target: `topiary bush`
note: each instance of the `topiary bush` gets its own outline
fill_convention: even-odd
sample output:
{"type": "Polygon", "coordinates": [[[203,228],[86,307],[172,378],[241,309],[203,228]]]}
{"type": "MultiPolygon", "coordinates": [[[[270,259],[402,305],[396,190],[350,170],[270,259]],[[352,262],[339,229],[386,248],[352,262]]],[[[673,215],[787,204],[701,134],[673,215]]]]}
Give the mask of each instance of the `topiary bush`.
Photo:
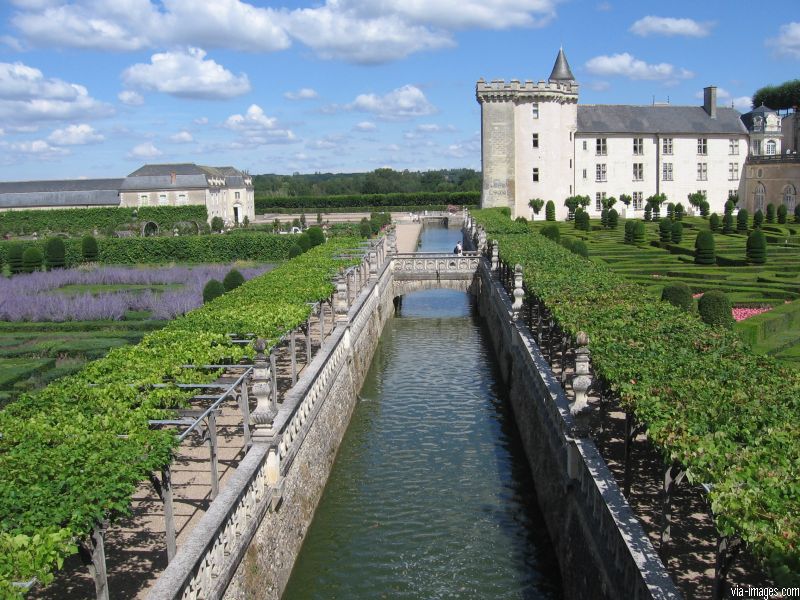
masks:
{"type": "Polygon", "coordinates": [[[734,202],[729,199],[725,202],[724,209],[724,214],[732,214],[735,207],[735,206],[734,202]]]}
{"type": "Polygon", "coordinates": [[[222,218],[218,216],[212,218],[210,225],[212,231],[219,233],[224,229],[224,222],[222,218]]]}
{"type": "Polygon", "coordinates": [[[647,221],[651,221],[652,219],[652,209],[650,205],[645,206],[644,215],[644,220],[647,221]]]}
{"type": "Polygon", "coordinates": [[[616,229],[618,225],[619,215],[615,209],[611,208],[608,212],[608,227],[611,229],[616,229]]]}
{"type": "Polygon", "coordinates": [[[714,234],[709,230],[703,230],[698,233],[695,243],[695,264],[704,265],[712,265],[716,263],[715,254],[714,234]]]}
{"type": "Polygon", "coordinates": [[[685,213],[685,209],[683,205],[680,202],[675,205],[674,218],[679,221],[684,217],[685,213]]]}
{"type": "Polygon", "coordinates": [[[662,291],[661,300],[669,303],[688,312],[692,311],[694,301],[691,289],[685,282],[675,282],[664,287],[662,291]]]}
{"type": "Polygon", "coordinates": [[[576,228],[580,230],[586,231],[590,231],[590,217],[588,212],[584,209],[580,209],[575,213],[576,228]]]}
{"type": "Polygon", "coordinates": [[[673,244],[680,244],[682,240],[683,231],[683,227],[682,222],[676,221],[672,223],[671,234],[671,240],[673,244]]]}
{"type": "Polygon", "coordinates": [[[766,239],[764,234],[761,229],[754,229],[748,237],[746,245],[746,254],[748,262],[752,264],[764,264],[766,261],[766,239]]]}
{"type": "Polygon", "coordinates": [[[775,206],[771,203],[767,205],[766,214],[766,222],[769,224],[773,224],[775,221],[775,217],[776,215],[775,206]]]}
{"type": "Polygon", "coordinates": [[[204,304],[209,302],[223,295],[226,291],[223,283],[216,279],[212,279],[204,286],[203,293],[203,300],[204,304]]]}
{"type": "Polygon", "coordinates": [[[8,254],[8,261],[11,274],[17,274],[23,272],[23,260],[24,248],[20,243],[15,243],[9,247],[8,254]]]}
{"type": "Polygon", "coordinates": [[[787,220],[787,216],[788,210],[785,204],[780,204],[777,209],[777,222],[780,224],[786,224],[787,220]]]}
{"type": "Polygon", "coordinates": [[[722,220],[723,225],[722,228],[722,234],[732,234],[734,231],[734,221],[732,213],[726,212],[722,220]]]}
{"type": "Polygon", "coordinates": [[[712,290],[704,293],[698,302],[698,311],[702,320],[709,325],[717,327],[731,328],[733,324],[732,309],[731,304],[728,298],[722,291],[716,290],[712,290]]]}
{"type": "Polygon", "coordinates": [[[608,227],[608,209],[604,208],[601,212],[601,225],[604,229],[608,227]]]}
{"type": "Polygon", "coordinates": [[[45,247],[45,263],[48,269],[64,268],[65,264],[65,247],[63,239],[56,237],[47,240],[45,247]]]}
{"type": "Polygon", "coordinates": [[[672,222],[668,219],[663,219],[659,221],[659,241],[663,243],[669,243],[671,240],[672,222]]]}
{"type": "Polygon", "coordinates": [[[633,231],[635,227],[635,221],[627,219],[624,226],[624,243],[629,244],[633,242],[633,231]]]}
{"type": "Polygon", "coordinates": [[[316,227],[311,227],[306,231],[311,241],[312,247],[314,247],[325,243],[325,236],[323,231],[321,227],[316,227]]]}
{"type": "Polygon", "coordinates": [[[746,233],[748,230],[748,221],[749,215],[747,209],[741,208],[737,215],[737,232],[742,233],[746,233]]]}
{"type": "Polygon", "coordinates": [[[703,199],[699,205],[699,209],[701,217],[708,217],[710,209],[710,205],[708,201],[703,199]]]}
{"type": "Polygon", "coordinates": [[[715,232],[719,231],[720,227],[720,217],[716,213],[712,213],[709,218],[709,227],[711,231],[715,232]]]}
{"type": "Polygon", "coordinates": [[[310,237],[307,233],[303,233],[297,238],[297,243],[302,249],[304,253],[311,249],[312,246],[310,237]]]}
{"type": "Polygon", "coordinates": [[[645,243],[646,237],[646,232],[645,223],[642,221],[635,221],[632,233],[632,243],[637,244],[641,244],[645,243]]]}
{"type": "Polygon", "coordinates": [[[557,243],[560,241],[560,230],[557,224],[550,224],[542,227],[539,232],[541,235],[557,243]]]}
{"type": "Polygon", "coordinates": [[[675,204],[671,202],[667,204],[667,218],[671,220],[674,219],[675,215],[675,204]]]}
{"type": "Polygon", "coordinates": [[[764,221],[764,213],[759,209],[754,213],[753,222],[753,228],[760,228],[764,221]]]}
{"type": "Polygon", "coordinates": [[[30,273],[41,270],[43,259],[42,252],[36,247],[30,247],[25,249],[22,256],[22,271],[26,273],[30,273]]]}
{"type": "Polygon", "coordinates": [[[93,236],[89,235],[82,238],[81,245],[81,254],[83,262],[95,262],[98,257],[98,246],[97,241],[93,236]]]}
{"type": "Polygon", "coordinates": [[[226,292],[234,289],[240,286],[245,282],[245,278],[239,271],[235,269],[231,269],[226,275],[223,280],[223,286],[226,292]]]}
{"type": "Polygon", "coordinates": [[[304,253],[302,249],[298,244],[294,244],[290,249],[288,254],[288,258],[290,259],[300,255],[304,253]]]}
{"type": "Polygon", "coordinates": [[[545,213],[546,221],[555,221],[555,205],[553,201],[549,199],[545,206],[545,213]]]}

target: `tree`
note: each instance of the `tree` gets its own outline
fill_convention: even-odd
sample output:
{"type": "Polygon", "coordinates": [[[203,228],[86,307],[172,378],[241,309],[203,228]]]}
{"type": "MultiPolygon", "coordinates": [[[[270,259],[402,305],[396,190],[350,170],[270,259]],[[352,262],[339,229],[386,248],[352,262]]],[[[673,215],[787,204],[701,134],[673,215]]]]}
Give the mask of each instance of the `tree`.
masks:
{"type": "Polygon", "coordinates": [[[223,280],[223,286],[226,292],[234,289],[242,285],[245,281],[244,277],[239,271],[235,269],[231,269],[226,275],[223,280]]]}
{"type": "Polygon", "coordinates": [[[734,231],[733,215],[729,212],[726,212],[723,217],[723,223],[722,234],[732,234],[734,231]]]}
{"type": "Polygon", "coordinates": [[[724,208],[724,214],[732,214],[735,207],[735,203],[730,200],[732,199],[728,199],[725,203],[724,208]]]}
{"type": "Polygon", "coordinates": [[[224,222],[222,218],[218,216],[212,218],[210,226],[212,231],[219,233],[224,229],[224,222]]]}
{"type": "Polygon", "coordinates": [[[11,274],[17,274],[23,272],[23,261],[24,247],[18,243],[14,243],[9,247],[8,254],[8,261],[11,274]]]}
{"type": "Polygon", "coordinates": [[[761,229],[754,229],[748,237],[746,247],[746,256],[749,263],[754,264],[764,264],[766,261],[766,250],[767,248],[765,235],[761,229]]]}
{"type": "Polygon", "coordinates": [[[215,279],[210,279],[204,287],[203,292],[203,302],[207,303],[224,294],[225,290],[223,283],[215,279]]]}
{"type": "Polygon", "coordinates": [[[602,208],[611,210],[615,203],[616,204],[617,200],[615,197],[611,196],[610,197],[604,198],[601,199],[601,204],[602,208]]]}
{"type": "Polygon", "coordinates": [[[759,209],[754,213],[753,222],[753,228],[761,228],[764,221],[764,213],[759,209]]]}
{"type": "Polygon", "coordinates": [[[682,222],[676,221],[672,223],[671,234],[671,240],[673,244],[680,244],[682,240],[683,231],[683,227],[682,222]]]}
{"type": "Polygon", "coordinates": [[[613,208],[608,210],[608,227],[611,229],[616,229],[618,225],[618,220],[619,216],[617,211],[613,208]]]}
{"type": "Polygon", "coordinates": [[[65,246],[63,241],[61,238],[55,237],[47,240],[45,247],[45,263],[48,269],[64,268],[65,264],[65,246]]]}
{"type": "Polygon", "coordinates": [[[698,302],[698,311],[703,321],[709,325],[717,327],[731,328],[733,324],[732,309],[730,302],[726,295],[722,291],[716,290],[711,290],[704,293],[698,302]]]}
{"type": "Polygon", "coordinates": [[[631,195],[625,194],[620,194],[619,199],[626,207],[626,208],[630,206],[632,199],[631,195]]]}
{"type": "Polygon", "coordinates": [[[788,210],[785,204],[780,204],[777,209],[777,222],[780,224],[786,224],[787,220],[787,216],[788,210]]]}
{"type": "Polygon", "coordinates": [[[542,199],[538,198],[534,198],[529,201],[529,207],[533,210],[534,215],[538,215],[543,207],[545,203],[542,199]]]}
{"type": "Polygon", "coordinates": [[[607,208],[603,208],[601,212],[601,225],[604,229],[608,227],[608,215],[609,211],[607,208]]]}
{"type": "Polygon", "coordinates": [[[700,204],[699,208],[701,217],[705,217],[709,216],[710,206],[708,201],[704,199],[700,204]]]}
{"type": "Polygon", "coordinates": [[[301,213],[300,219],[300,225],[302,229],[306,229],[306,225],[307,221],[305,212],[304,209],[301,213]]]}
{"type": "Polygon", "coordinates": [[[574,218],[577,209],[579,205],[578,196],[571,196],[565,199],[564,204],[568,209],[568,215],[567,219],[570,220],[574,218]]]}
{"type": "Polygon", "coordinates": [[[675,220],[680,221],[682,220],[685,214],[685,209],[682,203],[678,202],[675,206],[674,216],[675,220]]]}
{"type": "Polygon", "coordinates": [[[800,79],[793,79],[785,82],[776,86],[771,85],[760,88],[753,94],[752,103],[753,109],[762,105],[762,104],[774,110],[787,110],[800,106],[800,79]]]}
{"type": "Polygon", "coordinates": [[[30,273],[41,270],[43,259],[42,252],[36,247],[31,246],[24,250],[22,257],[22,270],[26,273],[30,273]]]}
{"type": "Polygon", "coordinates": [[[667,206],[667,217],[668,219],[673,220],[675,215],[675,207],[674,203],[668,203],[667,206]]]}
{"type": "Polygon", "coordinates": [[[699,211],[701,204],[705,199],[705,194],[700,191],[688,194],[687,198],[690,205],[699,211]]]}
{"type": "Polygon", "coordinates": [[[772,225],[775,221],[776,213],[775,206],[771,203],[767,204],[766,217],[766,222],[772,225]]]}
{"type": "Polygon", "coordinates": [[[737,217],[737,232],[742,233],[746,233],[748,230],[748,211],[743,208],[738,211],[737,217]]]}
{"type": "Polygon", "coordinates": [[[555,205],[553,201],[547,201],[545,208],[546,221],[555,221],[555,205]]]}
{"type": "Polygon", "coordinates": [[[652,219],[652,208],[650,204],[645,205],[644,216],[644,220],[647,221],[651,221],[652,219]]]}
{"type": "Polygon", "coordinates": [[[709,218],[709,227],[711,231],[716,232],[720,229],[720,219],[718,213],[712,213],[709,218]]]}
{"type": "Polygon", "coordinates": [[[695,241],[695,264],[702,265],[712,265],[716,263],[714,236],[710,230],[701,230],[698,234],[695,241]]]}

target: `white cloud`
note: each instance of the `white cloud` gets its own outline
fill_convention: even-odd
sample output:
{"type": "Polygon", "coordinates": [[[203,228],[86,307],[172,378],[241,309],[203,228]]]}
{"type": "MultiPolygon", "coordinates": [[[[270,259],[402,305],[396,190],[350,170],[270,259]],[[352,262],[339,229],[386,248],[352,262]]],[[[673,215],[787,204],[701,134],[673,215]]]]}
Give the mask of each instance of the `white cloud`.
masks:
{"type": "Polygon", "coordinates": [[[134,147],[128,154],[128,158],[141,159],[150,159],[155,158],[164,154],[151,142],[145,142],[134,147]]]}
{"type": "Polygon", "coordinates": [[[45,78],[42,72],[17,61],[16,63],[0,63],[0,119],[7,122],[26,123],[50,120],[69,120],[82,118],[107,116],[113,112],[109,106],[92,98],[84,86],[67,82],[56,78],[45,78]]]}
{"type": "Polygon", "coordinates": [[[286,99],[293,100],[299,100],[314,99],[318,97],[318,93],[314,89],[310,88],[302,88],[295,92],[287,92],[283,94],[286,99]]]}
{"type": "Polygon", "coordinates": [[[638,20],[630,27],[630,31],[635,34],[643,37],[651,35],[675,36],[698,37],[704,37],[709,36],[713,23],[707,22],[699,22],[689,18],[675,18],[651,16],[647,16],[638,20]]]}
{"type": "Polygon", "coordinates": [[[48,138],[50,142],[58,146],[75,145],[84,145],[102,142],[104,140],[104,136],[100,134],[88,124],[80,124],[78,125],[70,125],[62,129],[57,129],[52,132],[48,138]]]}
{"type": "Polygon", "coordinates": [[[235,114],[228,117],[224,123],[224,127],[242,134],[242,140],[234,143],[234,147],[240,147],[255,146],[272,143],[283,143],[296,141],[296,137],[291,130],[279,127],[276,118],[267,116],[259,105],[253,104],[247,110],[245,114],[235,114]]]}
{"type": "Polygon", "coordinates": [[[140,89],[157,91],[184,98],[227,99],[250,92],[250,84],[246,74],[235,75],[211,59],[205,59],[206,52],[198,48],[190,48],[186,51],[178,51],[153,54],[149,64],[140,63],[132,66],[124,71],[122,77],[126,85],[140,89]]]}
{"type": "Polygon", "coordinates": [[[375,123],[368,121],[363,121],[354,125],[354,129],[358,131],[366,132],[370,131],[374,131],[377,127],[375,123]]]}
{"type": "Polygon", "coordinates": [[[45,140],[34,140],[32,141],[18,142],[9,145],[10,150],[15,153],[28,155],[43,160],[52,160],[69,154],[69,150],[52,146],[45,140]]]}
{"type": "Polygon", "coordinates": [[[139,106],[144,104],[144,97],[140,94],[134,91],[128,90],[124,90],[118,94],[118,98],[123,104],[131,106],[139,106]]]}
{"type": "Polygon", "coordinates": [[[674,81],[680,79],[687,79],[695,76],[692,72],[685,69],[675,67],[668,63],[649,64],[644,61],[637,59],[627,52],[609,56],[603,55],[590,59],[586,64],[587,71],[593,75],[606,76],[621,76],[636,80],[661,80],[674,81]]]}
{"type": "Polygon", "coordinates": [[[194,118],[193,122],[198,125],[204,125],[208,124],[209,121],[207,117],[199,117],[195,119],[194,118]]]}
{"type": "Polygon", "coordinates": [[[183,130],[169,137],[171,141],[177,143],[189,143],[195,141],[191,133],[187,131],[183,130]]]}
{"type": "Polygon", "coordinates": [[[778,36],[767,40],[766,44],[774,49],[776,54],[790,57],[800,59],[800,22],[792,22],[781,25],[778,36]]]}
{"type": "Polygon", "coordinates": [[[342,109],[372,113],[383,120],[401,120],[434,114],[437,110],[427,99],[422,91],[414,85],[406,85],[381,96],[374,94],[362,94],[357,96],[353,102],[342,107],[333,105],[326,108],[326,112],[332,113],[342,109]]]}

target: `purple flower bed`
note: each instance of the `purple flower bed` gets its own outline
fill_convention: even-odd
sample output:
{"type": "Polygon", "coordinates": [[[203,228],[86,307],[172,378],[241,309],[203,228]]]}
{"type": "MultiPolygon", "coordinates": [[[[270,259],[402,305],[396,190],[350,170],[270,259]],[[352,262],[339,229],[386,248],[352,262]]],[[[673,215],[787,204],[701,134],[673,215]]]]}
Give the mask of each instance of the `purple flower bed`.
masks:
{"type": "MultiPolygon", "coordinates": [[[[149,311],[153,319],[172,319],[200,306],[202,302],[202,289],[211,278],[222,280],[232,267],[222,265],[150,268],[101,267],[93,270],[68,269],[17,275],[9,279],[0,277],[0,321],[56,321],[114,319],[122,319],[127,310],[149,311]],[[181,288],[160,293],[149,290],[67,294],[57,292],[59,288],[71,285],[160,285],[181,284],[181,288]]],[[[239,269],[246,280],[270,270],[268,266],[239,269]]]]}

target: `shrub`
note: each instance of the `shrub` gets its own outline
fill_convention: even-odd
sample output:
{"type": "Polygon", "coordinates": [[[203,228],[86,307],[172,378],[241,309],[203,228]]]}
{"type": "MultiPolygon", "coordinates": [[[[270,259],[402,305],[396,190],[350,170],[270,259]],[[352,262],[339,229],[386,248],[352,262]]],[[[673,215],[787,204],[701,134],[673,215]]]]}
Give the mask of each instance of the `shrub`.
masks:
{"type": "Polygon", "coordinates": [[[618,225],[618,220],[619,216],[617,211],[611,207],[608,212],[608,227],[611,229],[616,229],[618,225]]]}
{"type": "Polygon", "coordinates": [[[588,212],[582,208],[579,208],[575,214],[575,227],[580,230],[589,231],[590,229],[590,218],[588,212]]]}
{"type": "Polygon", "coordinates": [[[743,208],[738,211],[737,217],[737,232],[744,233],[748,232],[748,217],[749,219],[748,211],[743,208]]]}
{"type": "Polygon", "coordinates": [[[720,219],[718,213],[712,213],[709,218],[709,227],[711,231],[716,232],[720,229],[720,219]]]}
{"type": "Polygon", "coordinates": [[[245,278],[239,271],[235,269],[231,269],[226,275],[223,280],[223,286],[226,292],[234,289],[240,286],[245,282],[245,278]]]}
{"type": "Polygon", "coordinates": [[[363,218],[359,225],[359,232],[361,237],[368,238],[372,235],[372,229],[369,222],[366,218],[363,218]]]}
{"type": "Polygon", "coordinates": [[[216,279],[212,279],[204,286],[203,293],[203,300],[204,304],[209,302],[223,295],[226,291],[223,283],[216,279]]]}
{"type": "Polygon", "coordinates": [[[212,231],[219,233],[224,229],[224,222],[222,218],[218,216],[212,218],[210,225],[212,231]]]}
{"type": "Polygon", "coordinates": [[[767,205],[766,214],[766,222],[770,224],[774,224],[776,215],[775,210],[775,206],[771,203],[767,205]]]}
{"type": "Polygon", "coordinates": [[[759,209],[754,213],[753,222],[753,228],[760,228],[764,221],[764,213],[759,209]]]}
{"type": "Polygon", "coordinates": [[[626,219],[624,227],[624,243],[629,244],[633,242],[633,233],[635,226],[635,221],[630,219],[626,219]]]}
{"type": "Polygon", "coordinates": [[[545,209],[546,221],[555,221],[555,203],[551,200],[546,202],[545,209]]]}
{"type": "Polygon", "coordinates": [[[659,236],[660,242],[665,243],[669,243],[671,240],[672,222],[668,219],[663,219],[659,221],[659,236]]]}
{"type": "Polygon", "coordinates": [[[601,224],[603,228],[607,228],[608,226],[608,213],[609,213],[608,209],[604,208],[601,212],[601,224]]]}
{"type": "Polygon", "coordinates": [[[780,204],[777,209],[777,222],[780,224],[785,224],[787,221],[787,216],[788,210],[785,204],[780,204]]]}
{"type": "Polygon", "coordinates": [[[324,243],[325,241],[325,237],[322,228],[314,226],[316,227],[311,227],[306,231],[311,241],[312,247],[314,247],[324,243]]]}
{"type": "Polygon", "coordinates": [[[729,199],[725,202],[724,209],[724,214],[732,214],[735,207],[735,204],[729,199]]]}
{"type": "Polygon", "coordinates": [[[246,214],[243,218],[242,223],[242,227],[244,228],[248,228],[250,224],[250,221],[248,216],[246,214]]]}
{"type": "Polygon", "coordinates": [[[8,254],[8,261],[11,274],[17,274],[23,271],[23,259],[24,247],[18,243],[14,243],[9,247],[8,254]]]}
{"type": "Polygon", "coordinates": [[[685,213],[685,209],[682,203],[681,204],[680,202],[675,205],[674,218],[679,221],[684,217],[685,213]]]}
{"type": "Polygon", "coordinates": [[[520,223],[526,223],[529,221],[523,216],[521,215],[515,218],[515,222],[520,223]]]}
{"type": "Polygon", "coordinates": [[[746,254],[748,262],[755,264],[764,264],[766,261],[766,239],[764,234],[761,229],[754,229],[748,237],[746,245],[746,254]]]}
{"type": "Polygon", "coordinates": [[[571,250],[574,253],[585,258],[589,258],[589,253],[588,248],[586,244],[583,240],[576,240],[573,244],[571,250]]]}
{"type": "Polygon", "coordinates": [[[299,236],[296,243],[300,246],[304,253],[311,249],[312,246],[310,236],[305,232],[299,236]]]}
{"type": "Polygon", "coordinates": [[[94,237],[89,235],[82,238],[81,245],[81,254],[83,262],[93,262],[97,260],[98,256],[98,246],[97,241],[94,237]]]}
{"type": "Polygon", "coordinates": [[[693,297],[692,292],[688,285],[684,282],[675,282],[664,287],[662,291],[661,300],[669,303],[690,313],[693,306],[693,297]]]}
{"type": "Polygon", "coordinates": [[[675,204],[671,202],[667,204],[667,218],[671,220],[674,219],[675,211],[675,204]]]}
{"type": "Polygon", "coordinates": [[[56,237],[47,240],[45,247],[45,262],[48,269],[63,268],[65,265],[65,247],[63,239],[56,237]]]}
{"type": "Polygon", "coordinates": [[[529,201],[529,205],[535,215],[538,215],[545,204],[544,200],[540,198],[534,198],[529,201]]]}
{"type": "Polygon", "coordinates": [[[565,248],[571,251],[573,250],[573,247],[577,239],[570,236],[566,236],[561,239],[559,243],[565,248]]]}
{"type": "Polygon", "coordinates": [[[704,293],[698,302],[698,310],[702,320],[709,325],[722,327],[731,328],[733,324],[732,309],[731,304],[728,298],[722,291],[716,290],[711,290],[704,293]]]}
{"type": "Polygon", "coordinates": [[[700,204],[699,206],[700,214],[702,217],[707,217],[709,214],[710,206],[707,200],[703,200],[700,204]]]}
{"type": "Polygon", "coordinates": [[[290,249],[288,254],[288,258],[290,259],[300,255],[304,253],[302,249],[299,245],[295,243],[290,249]]]}
{"type": "Polygon", "coordinates": [[[647,221],[651,221],[652,219],[652,209],[650,205],[649,204],[645,207],[644,214],[644,220],[647,221]]]}
{"type": "Polygon", "coordinates": [[[726,212],[722,220],[723,224],[722,231],[723,234],[732,234],[734,231],[734,227],[733,216],[731,212],[726,212]]]}
{"type": "Polygon", "coordinates": [[[671,240],[673,244],[679,244],[682,240],[683,231],[683,227],[682,222],[676,221],[672,223],[671,234],[671,240]]]}
{"type": "Polygon", "coordinates": [[[560,238],[560,230],[558,226],[554,224],[544,225],[540,230],[540,234],[545,237],[557,243],[559,242],[560,238]]]}
{"type": "Polygon", "coordinates": [[[643,221],[635,221],[632,233],[632,243],[637,244],[641,244],[645,242],[646,236],[646,232],[645,225],[643,221]]]}
{"type": "Polygon", "coordinates": [[[43,259],[42,251],[37,247],[30,247],[25,249],[22,256],[22,270],[26,273],[30,273],[41,270],[43,259]]]}
{"type": "Polygon", "coordinates": [[[715,246],[713,233],[709,230],[703,230],[698,233],[695,243],[695,263],[702,265],[711,265],[715,264],[715,246]]]}

